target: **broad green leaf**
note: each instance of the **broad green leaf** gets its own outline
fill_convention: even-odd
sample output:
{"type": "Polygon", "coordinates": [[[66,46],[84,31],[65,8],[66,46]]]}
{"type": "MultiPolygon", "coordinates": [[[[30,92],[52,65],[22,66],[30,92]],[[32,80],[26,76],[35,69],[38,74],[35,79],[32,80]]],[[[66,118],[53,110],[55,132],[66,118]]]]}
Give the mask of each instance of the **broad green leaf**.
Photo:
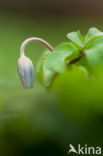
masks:
{"type": "Polygon", "coordinates": [[[101,37],[96,40],[95,40],[88,45],[88,49],[90,49],[94,48],[98,46],[102,46],[103,44],[103,37],[101,35],[101,37]]]}
{"type": "Polygon", "coordinates": [[[85,35],[84,44],[86,48],[87,48],[89,44],[96,40],[97,39],[101,37],[103,37],[103,32],[102,32],[95,28],[90,28],[86,36],[85,35]]]}
{"type": "Polygon", "coordinates": [[[92,68],[93,67],[100,66],[102,64],[103,66],[103,45],[99,45],[101,46],[98,46],[94,48],[86,50],[85,53],[86,57],[88,61],[92,68]]]}
{"type": "Polygon", "coordinates": [[[46,51],[46,53],[45,51],[42,57],[41,57],[38,63],[36,71],[37,73],[38,79],[39,77],[40,82],[42,82],[43,72],[43,66],[45,59],[51,52],[50,51],[46,51]]]}
{"type": "Polygon", "coordinates": [[[42,72],[42,81],[45,86],[48,87],[51,83],[56,74],[61,73],[62,73],[67,70],[66,63],[66,61],[70,58],[72,58],[77,57],[78,53],[75,52],[75,47],[68,43],[63,43],[56,48],[55,49],[53,52],[49,53],[49,55],[45,57],[45,59],[42,65],[41,66],[39,71],[42,72]]]}
{"type": "Polygon", "coordinates": [[[83,48],[83,44],[82,37],[80,33],[80,31],[76,31],[78,32],[72,32],[67,34],[67,36],[73,43],[74,41],[74,45],[75,44],[81,48],[83,48]]]}

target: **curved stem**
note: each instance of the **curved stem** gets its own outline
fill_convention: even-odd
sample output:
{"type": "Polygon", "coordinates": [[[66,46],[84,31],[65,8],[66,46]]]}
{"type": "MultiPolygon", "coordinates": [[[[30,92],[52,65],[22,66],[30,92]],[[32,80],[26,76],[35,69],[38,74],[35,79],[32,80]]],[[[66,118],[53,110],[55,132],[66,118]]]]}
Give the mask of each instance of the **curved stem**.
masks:
{"type": "Polygon", "coordinates": [[[21,56],[24,55],[24,51],[26,46],[28,43],[33,41],[36,42],[36,41],[41,43],[47,47],[51,52],[54,50],[53,48],[49,43],[42,39],[37,37],[31,37],[33,38],[29,38],[24,41],[21,46],[20,54],[21,56]]]}

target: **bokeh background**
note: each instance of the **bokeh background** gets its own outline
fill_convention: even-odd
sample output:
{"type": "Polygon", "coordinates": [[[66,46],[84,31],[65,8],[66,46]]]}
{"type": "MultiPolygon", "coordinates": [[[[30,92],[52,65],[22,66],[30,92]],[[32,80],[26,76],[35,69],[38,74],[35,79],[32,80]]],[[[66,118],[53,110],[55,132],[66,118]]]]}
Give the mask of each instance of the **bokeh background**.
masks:
{"type": "MultiPolygon", "coordinates": [[[[53,45],[54,48],[60,43],[68,40],[65,35],[69,32],[79,30],[84,34],[88,31],[88,28],[95,26],[103,31],[103,0],[51,0],[0,0],[0,156],[24,156],[55,155],[63,156],[68,155],[69,145],[71,143],[76,146],[80,143],[83,145],[87,144],[91,146],[102,146],[103,138],[102,134],[103,128],[103,109],[102,105],[103,101],[102,96],[102,87],[98,88],[94,86],[89,92],[87,87],[84,94],[80,95],[83,90],[82,82],[78,80],[81,85],[71,85],[70,90],[63,88],[64,94],[63,98],[56,97],[56,95],[49,92],[42,86],[35,75],[35,84],[33,89],[29,90],[24,90],[21,86],[17,71],[17,61],[20,55],[20,48],[21,44],[26,38],[35,36],[43,38],[53,45]],[[75,98],[74,91],[78,92],[76,100],[72,100],[68,102],[68,95],[75,98]],[[92,94],[93,102],[90,97],[91,92],[96,94],[92,94]],[[79,94],[77,88],[81,88],[79,94]],[[92,106],[88,105],[92,102],[92,106]],[[95,107],[95,110],[90,109],[95,107]],[[78,106],[79,101],[80,101],[80,105],[78,106]]],[[[32,60],[35,68],[40,57],[45,48],[41,45],[37,43],[30,43],[26,49],[26,53],[32,60]]],[[[97,86],[101,86],[102,80],[102,75],[100,80],[97,86]]],[[[65,84],[59,84],[62,88],[65,84]]]]}

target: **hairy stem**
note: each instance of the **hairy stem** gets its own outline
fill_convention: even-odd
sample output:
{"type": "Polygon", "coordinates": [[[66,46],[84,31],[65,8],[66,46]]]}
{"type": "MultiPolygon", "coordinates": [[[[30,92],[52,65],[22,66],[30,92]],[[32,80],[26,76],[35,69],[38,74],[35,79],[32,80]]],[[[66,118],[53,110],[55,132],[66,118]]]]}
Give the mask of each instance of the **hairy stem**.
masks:
{"type": "Polygon", "coordinates": [[[21,56],[24,55],[24,51],[26,46],[29,42],[34,42],[32,41],[36,42],[39,42],[46,46],[51,52],[54,50],[52,46],[46,41],[40,38],[36,37],[31,37],[33,38],[29,38],[23,42],[21,46],[20,53],[21,56]]]}

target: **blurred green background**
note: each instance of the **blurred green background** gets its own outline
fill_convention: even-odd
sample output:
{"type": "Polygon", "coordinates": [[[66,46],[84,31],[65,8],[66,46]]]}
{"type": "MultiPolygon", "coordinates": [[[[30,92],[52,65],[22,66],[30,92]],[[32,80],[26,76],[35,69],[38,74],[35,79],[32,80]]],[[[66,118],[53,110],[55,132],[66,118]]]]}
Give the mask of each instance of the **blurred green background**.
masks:
{"type": "MultiPolygon", "coordinates": [[[[103,2],[99,0],[83,1],[79,0],[75,1],[70,0],[58,1],[49,1],[23,0],[19,1],[15,0],[4,1],[0,0],[0,5],[0,78],[0,147],[0,156],[13,156],[20,155],[18,156],[50,155],[48,156],[55,155],[63,156],[68,155],[69,146],[70,142],[74,145],[80,144],[87,144],[91,146],[103,146],[103,137],[102,133],[103,129],[103,108],[102,89],[101,85],[102,81],[102,74],[97,80],[96,85],[88,89],[88,87],[82,85],[81,77],[77,76],[79,85],[74,80],[68,86],[70,85],[70,90],[64,87],[67,84],[60,84],[57,78],[60,92],[63,86],[64,96],[57,98],[56,94],[53,94],[47,91],[40,83],[35,74],[35,84],[33,89],[28,90],[24,90],[20,83],[19,77],[17,71],[17,61],[20,55],[20,47],[22,42],[29,37],[40,37],[45,39],[55,47],[60,43],[68,40],[65,35],[69,32],[79,30],[84,34],[88,31],[88,28],[95,26],[103,31],[103,19],[102,21],[103,13],[103,2]],[[69,95],[75,99],[70,101],[64,97],[68,97],[69,95]],[[75,91],[79,94],[73,93],[75,91]],[[91,92],[93,96],[90,96],[91,92]],[[78,98],[75,98],[76,94],[78,98]],[[71,85],[75,83],[75,85],[71,85]],[[95,107],[95,109],[91,109],[95,107]]],[[[37,43],[30,43],[26,49],[26,54],[32,59],[35,69],[39,59],[46,48],[37,43]]],[[[75,77],[74,73],[73,77],[75,77]]]]}

